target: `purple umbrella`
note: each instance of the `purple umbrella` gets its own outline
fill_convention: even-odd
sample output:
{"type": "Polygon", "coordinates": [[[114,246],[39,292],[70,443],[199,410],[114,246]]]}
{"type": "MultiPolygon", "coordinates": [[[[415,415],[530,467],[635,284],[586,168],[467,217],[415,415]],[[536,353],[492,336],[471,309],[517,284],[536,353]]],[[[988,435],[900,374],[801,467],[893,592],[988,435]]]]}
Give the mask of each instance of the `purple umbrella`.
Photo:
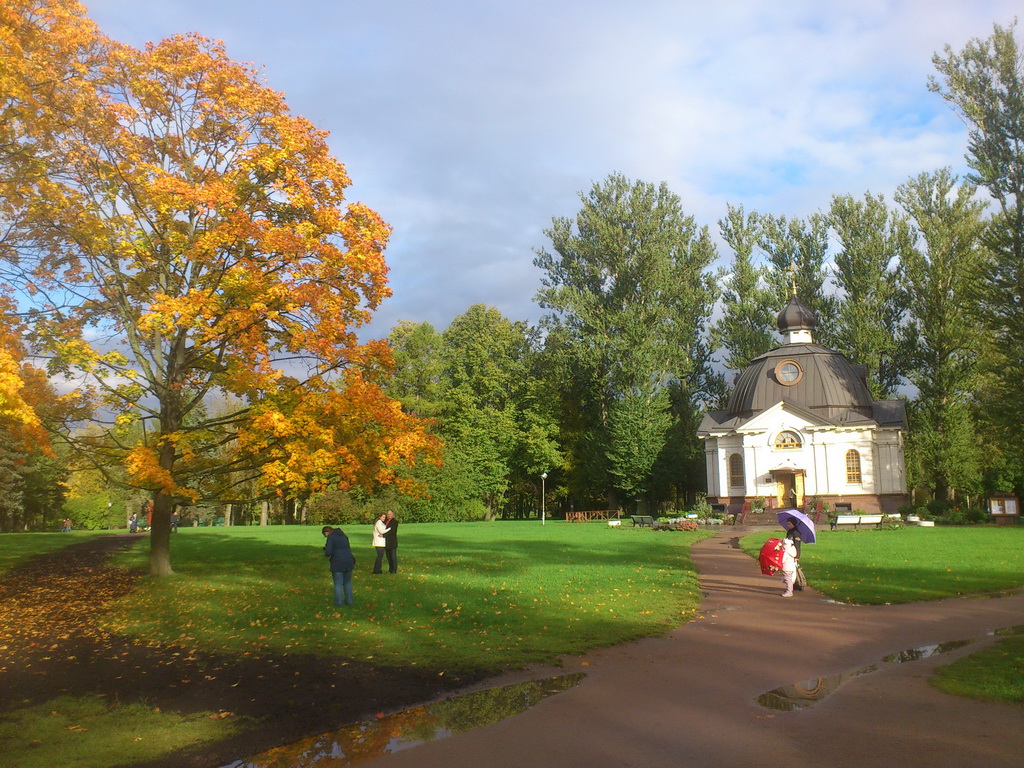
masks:
{"type": "Polygon", "coordinates": [[[815,543],[816,539],[813,521],[805,514],[795,509],[789,509],[787,510],[779,510],[777,514],[779,522],[785,529],[787,521],[793,520],[800,535],[802,542],[810,544],[815,543]]]}

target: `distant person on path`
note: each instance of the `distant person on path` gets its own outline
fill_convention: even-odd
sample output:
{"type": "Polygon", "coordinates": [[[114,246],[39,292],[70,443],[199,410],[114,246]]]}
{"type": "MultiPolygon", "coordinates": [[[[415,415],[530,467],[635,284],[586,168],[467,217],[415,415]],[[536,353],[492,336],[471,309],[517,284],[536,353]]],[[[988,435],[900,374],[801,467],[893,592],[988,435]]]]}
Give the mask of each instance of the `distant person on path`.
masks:
{"type": "Polygon", "coordinates": [[[326,539],[324,550],[325,556],[329,558],[334,587],[334,603],[337,607],[353,605],[353,599],[352,576],[356,562],[350,546],[348,538],[341,529],[325,526],[321,530],[326,539]]]}
{"type": "Polygon", "coordinates": [[[796,554],[796,548],[794,542],[789,538],[783,539],[783,555],[781,569],[785,586],[785,590],[782,594],[783,597],[792,597],[795,583],[797,563],[796,554]]]}
{"type": "Polygon", "coordinates": [[[797,577],[793,587],[798,591],[802,591],[803,587],[799,563],[801,552],[801,547],[802,539],[800,533],[794,520],[791,518],[786,520],[785,525],[787,529],[786,538],[794,543],[796,566],[795,571],[797,577]]]}
{"type": "Polygon", "coordinates": [[[389,569],[389,573],[393,574],[398,572],[398,559],[397,550],[398,546],[397,533],[398,523],[392,510],[388,510],[385,514],[385,523],[388,527],[388,531],[385,535],[385,548],[389,569]]]}
{"type": "Polygon", "coordinates": [[[179,518],[176,512],[172,512],[170,516],[170,529],[171,533],[177,532],[179,522],[179,518]]]}
{"type": "Polygon", "coordinates": [[[382,565],[386,552],[386,536],[389,531],[386,520],[386,513],[382,513],[378,518],[374,525],[372,539],[372,543],[376,551],[376,558],[373,570],[374,574],[382,574],[382,565]]]}
{"type": "Polygon", "coordinates": [[[133,512],[130,516],[128,520],[129,526],[129,532],[135,534],[138,530],[138,515],[133,512]]]}

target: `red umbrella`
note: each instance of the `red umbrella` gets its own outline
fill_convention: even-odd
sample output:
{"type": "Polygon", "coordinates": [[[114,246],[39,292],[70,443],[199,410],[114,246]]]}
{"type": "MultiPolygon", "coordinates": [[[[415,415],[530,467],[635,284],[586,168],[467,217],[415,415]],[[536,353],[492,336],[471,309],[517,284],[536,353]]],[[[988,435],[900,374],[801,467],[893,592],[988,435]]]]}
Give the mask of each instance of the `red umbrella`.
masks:
{"type": "Polygon", "coordinates": [[[759,563],[763,574],[768,575],[774,575],[781,569],[784,551],[783,549],[784,545],[782,540],[774,538],[769,538],[761,548],[759,556],[759,563]]]}

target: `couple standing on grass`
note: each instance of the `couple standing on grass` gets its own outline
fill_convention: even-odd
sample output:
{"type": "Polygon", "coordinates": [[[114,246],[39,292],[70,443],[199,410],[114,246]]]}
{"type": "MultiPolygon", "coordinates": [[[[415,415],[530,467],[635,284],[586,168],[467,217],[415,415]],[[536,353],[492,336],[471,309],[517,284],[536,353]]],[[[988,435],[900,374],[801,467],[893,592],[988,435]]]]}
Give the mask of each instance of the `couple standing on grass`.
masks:
{"type": "MultiPolygon", "coordinates": [[[[353,605],[352,576],[356,562],[348,538],[340,528],[324,526],[321,531],[327,540],[324,549],[325,556],[329,558],[334,587],[334,601],[336,606],[353,605]]],[[[374,573],[382,574],[382,561],[386,554],[389,565],[389,573],[398,573],[397,544],[397,523],[393,511],[389,510],[378,518],[374,525],[373,544],[377,551],[374,573]]]]}
{"type": "Polygon", "coordinates": [[[376,557],[373,574],[382,574],[382,561],[386,555],[390,573],[398,573],[397,540],[397,533],[398,523],[392,510],[380,515],[374,525],[373,536],[373,545],[376,550],[376,557]]]}

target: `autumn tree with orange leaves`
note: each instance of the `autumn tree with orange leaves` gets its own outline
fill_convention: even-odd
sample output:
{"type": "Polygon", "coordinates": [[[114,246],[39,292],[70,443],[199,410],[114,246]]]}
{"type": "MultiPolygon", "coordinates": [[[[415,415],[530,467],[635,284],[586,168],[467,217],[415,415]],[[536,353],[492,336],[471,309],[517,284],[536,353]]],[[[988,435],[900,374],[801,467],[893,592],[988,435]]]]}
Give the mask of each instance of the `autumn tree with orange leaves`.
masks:
{"type": "Polygon", "coordinates": [[[392,362],[384,342],[359,343],[355,331],[389,293],[383,254],[390,227],[362,203],[346,204],[347,171],[328,151],[325,133],[289,111],[282,95],[260,84],[256,70],[229,60],[221,44],[192,35],[175,37],[139,50],[104,39],[77,3],[66,0],[16,0],[2,9],[2,56],[18,63],[1,73],[8,127],[0,138],[0,211],[7,226],[3,244],[3,276],[31,306],[28,317],[34,351],[49,359],[49,372],[77,384],[75,394],[95,422],[107,425],[100,438],[69,431],[67,439],[92,456],[126,463],[132,483],[155,494],[149,570],[155,575],[170,574],[169,517],[175,505],[231,497],[230,483],[258,472],[264,487],[298,497],[329,486],[344,488],[403,482],[403,470],[438,453],[420,420],[405,414],[378,387],[392,362]],[[208,409],[211,398],[231,407],[208,409]]]}
{"type": "Polygon", "coordinates": [[[51,421],[56,415],[57,399],[43,371],[27,360],[21,338],[23,328],[17,316],[14,303],[6,297],[0,295],[0,532],[26,529],[34,523],[43,523],[44,514],[50,511],[54,501],[63,497],[63,489],[56,480],[47,488],[40,487],[39,479],[44,475],[52,478],[56,459],[43,420],[51,421]]]}

